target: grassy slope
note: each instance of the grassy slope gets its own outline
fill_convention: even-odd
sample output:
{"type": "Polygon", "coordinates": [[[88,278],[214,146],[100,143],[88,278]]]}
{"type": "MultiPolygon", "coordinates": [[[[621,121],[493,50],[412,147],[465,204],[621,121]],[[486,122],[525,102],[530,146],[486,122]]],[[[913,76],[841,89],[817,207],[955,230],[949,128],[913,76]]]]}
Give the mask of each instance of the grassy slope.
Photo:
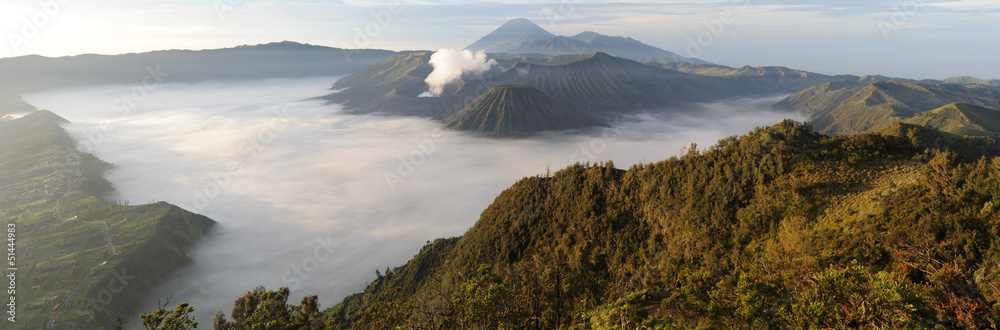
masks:
{"type": "Polygon", "coordinates": [[[918,113],[932,110],[951,103],[962,102],[992,108],[1000,107],[1000,88],[978,85],[957,85],[953,84],[933,85],[924,85],[902,82],[889,82],[881,81],[867,84],[844,82],[823,84],[792,95],[778,103],[775,107],[803,111],[810,115],[817,130],[826,134],[852,134],[877,130],[881,129],[892,123],[912,117],[918,113]]]}
{"type": "MultiPolygon", "coordinates": [[[[1000,269],[993,260],[1000,256],[1000,218],[992,206],[1000,201],[1000,159],[989,159],[963,164],[951,154],[923,153],[935,146],[933,130],[900,123],[881,134],[829,137],[814,134],[810,126],[786,122],[739,137],[727,138],[711,148],[664,161],[618,170],[611,164],[571,166],[550,176],[525,178],[501,193],[466,234],[427,245],[410,262],[377,278],[367,289],[326,311],[330,327],[445,326],[554,328],[559,327],[601,328],[624,323],[655,328],[734,327],[982,326],[1000,321],[1000,269]]],[[[997,141],[958,137],[949,143],[971,159],[998,154],[997,141]]]]}
{"type": "Polygon", "coordinates": [[[17,225],[19,327],[40,328],[55,317],[57,328],[74,324],[81,328],[109,327],[116,314],[131,315],[139,298],[164,275],[187,261],[184,252],[214,222],[201,216],[189,214],[167,203],[132,206],[106,202],[93,196],[112,188],[99,174],[110,165],[73,149],[73,142],[58,125],[63,119],[47,111],[39,111],[13,121],[0,122],[0,220],[17,225]],[[134,277],[125,285],[113,284],[114,272],[134,277]],[[111,285],[116,290],[102,293],[111,285]]]}
{"type": "Polygon", "coordinates": [[[953,103],[930,111],[920,113],[913,117],[903,121],[905,122],[929,127],[943,131],[963,135],[993,135],[1000,134],[1000,111],[995,110],[963,103],[953,103]]]}

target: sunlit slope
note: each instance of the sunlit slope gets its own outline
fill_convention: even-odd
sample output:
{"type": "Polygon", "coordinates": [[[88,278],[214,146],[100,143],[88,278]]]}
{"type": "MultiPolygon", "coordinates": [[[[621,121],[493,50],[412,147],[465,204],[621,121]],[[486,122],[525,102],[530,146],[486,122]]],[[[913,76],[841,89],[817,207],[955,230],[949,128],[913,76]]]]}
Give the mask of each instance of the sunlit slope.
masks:
{"type": "Polygon", "coordinates": [[[164,202],[130,207],[127,202],[106,202],[94,196],[111,193],[112,186],[99,175],[111,165],[75,150],[74,143],[60,126],[65,120],[48,111],[38,111],[12,121],[0,121],[0,219],[16,226],[18,327],[41,329],[50,322],[57,328],[76,326],[81,329],[111,328],[116,315],[132,315],[141,298],[166,274],[189,261],[184,253],[213,223],[209,218],[189,213],[164,202]]]}
{"type": "MultiPolygon", "coordinates": [[[[1000,251],[1000,217],[995,208],[1000,192],[1000,158],[963,162],[957,155],[934,148],[920,126],[901,126],[894,132],[829,137],[817,134],[807,125],[788,121],[738,137],[728,138],[705,150],[691,149],[686,155],[622,170],[611,164],[576,164],[550,175],[524,178],[499,194],[473,227],[461,237],[431,241],[406,265],[382,273],[362,292],[327,310],[327,325],[336,328],[442,327],[447,328],[613,328],[623,325],[642,328],[737,328],[741,327],[820,328],[873,327],[887,328],[986,327],[1000,320],[1000,293],[991,288],[1000,280],[1000,268],[993,262],[1000,251]]],[[[951,142],[976,147],[964,149],[967,159],[1000,154],[996,140],[957,137],[951,142]]]]}
{"type": "Polygon", "coordinates": [[[929,111],[920,113],[913,117],[903,121],[905,122],[925,126],[942,131],[963,135],[993,135],[1000,134],[1000,111],[964,103],[954,103],[929,111]]]}
{"type": "Polygon", "coordinates": [[[780,108],[803,111],[811,116],[813,124],[818,131],[830,134],[851,134],[881,129],[892,123],[912,117],[918,113],[935,109],[951,103],[959,102],[996,109],[1000,109],[1000,88],[983,85],[930,84],[926,85],[913,83],[880,81],[868,84],[845,82],[829,83],[814,87],[792,95],[775,105],[780,108]]]}

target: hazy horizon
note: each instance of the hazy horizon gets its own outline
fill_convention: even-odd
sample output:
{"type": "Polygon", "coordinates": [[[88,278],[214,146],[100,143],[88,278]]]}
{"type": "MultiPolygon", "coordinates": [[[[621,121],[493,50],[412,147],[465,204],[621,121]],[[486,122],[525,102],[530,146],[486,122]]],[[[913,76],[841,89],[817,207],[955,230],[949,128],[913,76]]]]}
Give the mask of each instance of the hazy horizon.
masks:
{"type": "Polygon", "coordinates": [[[286,40],[342,48],[364,48],[398,50],[430,50],[465,47],[508,20],[523,17],[558,35],[572,35],[586,31],[629,37],[686,56],[730,66],[782,66],[826,74],[882,75],[916,79],[939,79],[956,76],[1000,78],[1000,64],[991,56],[1000,50],[1000,37],[993,32],[1000,28],[1000,3],[980,0],[912,0],[883,3],[844,1],[831,4],[783,0],[753,1],[717,1],[619,2],[571,0],[549,3],[506,1],[471,3],[447,1],[355,1],[280,0],[150,1],[119,2],[108,0],[82,2],[54,0],[46,7],[36,1],[14,0],[0,4],[0,27],[9,41],[0,46],[0,58],[34,54],[56,57],[83,54],[117,54],[176,49],[213,49],[276,42],[286,40]]]}

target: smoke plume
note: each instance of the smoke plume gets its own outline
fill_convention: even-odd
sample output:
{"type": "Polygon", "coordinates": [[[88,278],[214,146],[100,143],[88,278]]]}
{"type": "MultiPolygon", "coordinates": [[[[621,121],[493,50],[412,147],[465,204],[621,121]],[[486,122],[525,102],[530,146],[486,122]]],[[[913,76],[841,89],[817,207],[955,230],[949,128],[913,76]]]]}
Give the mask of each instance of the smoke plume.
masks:
{"type": "Polygon", "coordinates": [[[484,51],[474,53],[468,50],[445,49],[441,49],[430,57],[429,63],[435,68],[428,76],[425,81],[428,86],[428,91],[421,94],[422,97],[438,96],[442,93],[445,86],[461,77],[464,74],[468,73],[478,75],[490,70],[497,62],[492,59],[488,59],[484,51]]]}

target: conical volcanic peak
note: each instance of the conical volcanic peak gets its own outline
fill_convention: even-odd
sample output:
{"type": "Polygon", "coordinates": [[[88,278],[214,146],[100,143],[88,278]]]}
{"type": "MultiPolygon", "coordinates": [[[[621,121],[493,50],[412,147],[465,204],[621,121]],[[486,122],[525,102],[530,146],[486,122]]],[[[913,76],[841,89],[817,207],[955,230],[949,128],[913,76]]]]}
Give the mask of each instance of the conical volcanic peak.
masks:
{"type": "Polygon", "coordinates": [[[556,37],[557,36],[540,27],[529,20],[521,18],[509,21],[492,32],[465,48],[473,52],[483,50],[490,52],[497,52],[507,48],[513,48],[525,42],[556,37]]]}
{"type": "Polygon", "coordinates": [[[580,128],[603,125],[602,123],[585,115],[564,106],[540,90],[530,86],[504,85],[491,88],[460,111],[445,118],[445,126],[452,129],[463,130],[496,137],[528,135],[536,132],[580,128]]]}

